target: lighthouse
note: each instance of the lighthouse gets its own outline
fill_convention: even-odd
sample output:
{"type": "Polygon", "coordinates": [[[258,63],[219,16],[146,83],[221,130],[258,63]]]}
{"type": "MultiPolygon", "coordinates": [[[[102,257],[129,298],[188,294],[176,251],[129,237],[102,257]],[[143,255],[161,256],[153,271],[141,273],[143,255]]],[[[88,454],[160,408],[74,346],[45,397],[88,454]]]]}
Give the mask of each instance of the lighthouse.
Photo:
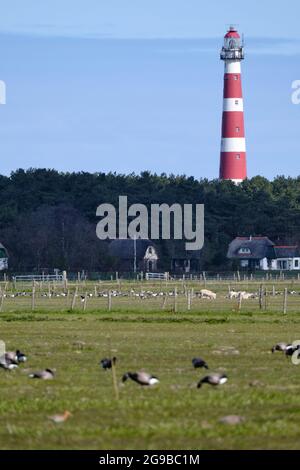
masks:
{"type": "Polygon", "coordinates": [[[224,61],[224,78],[223,101],[222,130],[220,160],[220,169],[219,176],[221,180],[230,180],[237,184],[241,182],[247,177],[246,162],[246,153],[244,123],[243,97],[242,93],[241,72],[241,62],[244,58],[243,43],[237,30],[234,26],[231,26],[224,37],[224,43],[220,55],[220,59],[224,61]]]}

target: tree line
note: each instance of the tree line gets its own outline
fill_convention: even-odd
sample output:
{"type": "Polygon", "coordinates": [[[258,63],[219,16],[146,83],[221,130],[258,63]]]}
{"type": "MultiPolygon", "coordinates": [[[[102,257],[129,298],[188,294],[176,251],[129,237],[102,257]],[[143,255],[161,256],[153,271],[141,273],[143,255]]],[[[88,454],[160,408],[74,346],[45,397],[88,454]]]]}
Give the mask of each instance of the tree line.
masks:
{"type": "MultiPolygon", "coordinates": [[[[96,208],[103,203],[110,203],[118,207],[118,195],[128,195],[128,204],[139,203],[145,204],[150,210],[150,204],[157,203],[201,204],[205,204],[205,242],[201,254],[201,269],[219,271],[228,268],[228,261],[226,255],[228,244],[235,236],[266,235],[275,243],[300,244],[300,177],[294,178],[278,176],[272,182],[260,176],[247,180],[238,186],[228,181],[200,179],[183,175],[158,175],[145,171],[140,174],[94,173],[63,173],[49,169],[19,169],[8,176],[0,175],[0,240],[8,250],[10,269],[15,272],[35,271],[57,269],[97,271],[113,271],[117,261],[108,254],[106,242],[99,240],[96,236],[96,208]]],[[[170,262],[168,241],[157,241],[161,254],[161,269],[169,270],[170,262]]]]}

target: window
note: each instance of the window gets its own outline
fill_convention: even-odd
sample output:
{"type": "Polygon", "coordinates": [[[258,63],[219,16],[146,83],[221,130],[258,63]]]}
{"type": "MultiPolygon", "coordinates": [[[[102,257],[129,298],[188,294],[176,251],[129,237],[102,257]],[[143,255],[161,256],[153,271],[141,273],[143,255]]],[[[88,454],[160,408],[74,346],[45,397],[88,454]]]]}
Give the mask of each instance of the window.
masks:
{"type": "Polygon", "coordinates": [[[235,105],[238,105],[239,104],[239,100],[235,100],[235,105]]]}
{"type": "Polygon", "coordinates": [[[244,259],[240,261],[241,268],[242,267],[248,267],[249,261],[246,259],[244,259]]]}
{"type": "Polygon", "coordinates": [[[299,260],[294,260],[294,267],[297,268],[299,267],[299,260]]]}
{"type": "Polygon", "coordinates": [[[251,250],[249,248],[245,247],[241,247],[238,252],[240,253],[238,254],[251,254],[251,250]]]}
{"type": "Polygon", "coordinates": [[[238,133],[240,132],[240,127],[236,127],[235,129],[237,134],[238,133]]]}
{"type": "Polygon", "coordinates": [[[240,154],[236,154],[236,159],[240,159],[240,154]]]}
{"type": "Polygon", "coordinates": [[[234,75],[234,80],[238,80],[238,75],[234,75]]]}
{"type": "Polygon", "coordinates": [[[282,270],[286,270],[287,268],[287,261],[285,260],[278,260],[277,263],[277,269],[282,270]]]}

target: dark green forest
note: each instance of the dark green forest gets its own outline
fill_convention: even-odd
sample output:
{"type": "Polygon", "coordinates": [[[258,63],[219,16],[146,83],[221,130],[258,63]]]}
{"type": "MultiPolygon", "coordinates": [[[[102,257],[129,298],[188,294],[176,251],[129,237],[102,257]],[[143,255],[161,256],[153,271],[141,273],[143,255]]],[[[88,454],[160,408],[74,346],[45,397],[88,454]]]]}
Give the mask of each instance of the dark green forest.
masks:
{"type": "MultiPolygon", "coordinates": [[[[126,175],[113,173],[60,173],[54,170],[42,169],[30,169],[26,171],[20,169],[7,176],[0,176],[0,240],[8,250],[10,270],[15,272],[36,271],[56,268],[71,271],[83,270],[92,271],[113,271],[115,260],[107,256],[107,243],[96,238],[96,210],[99,204],[106,202],[118,206],[118,195],[128,195],[128,204],[139,203],[149,205],[153,203],[205,204],[205,243],[201,255],[201,269],[213,271],[229,269],[226,253],[228,244],[235,236],[265,235],[277,243],[300,243],[300,178],[288,178],[280,176],[271,181],[259,176],[246,180],[239,187],[228,181],[197,179],[188,176],[160,175],[152,174],[146,171],[139,175],[133,174],[126,175]]],[[[160,241],[161,269],[169,270],[168,241],[160,241]]]]}

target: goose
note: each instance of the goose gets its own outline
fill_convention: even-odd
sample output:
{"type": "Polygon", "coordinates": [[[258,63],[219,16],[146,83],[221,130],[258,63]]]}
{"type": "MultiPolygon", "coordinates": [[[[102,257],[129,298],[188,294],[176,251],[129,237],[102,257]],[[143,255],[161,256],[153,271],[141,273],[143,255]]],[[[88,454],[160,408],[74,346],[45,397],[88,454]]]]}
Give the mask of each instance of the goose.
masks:
{"type": "Polygon", "coordinates": [[[282,342],[278,342],[280,343],[275,344],[272,348],[271,350],[273,354],[276,350],[277,351],[285,352],[287,347],[291,345],[286,344],[288,343],[282,342]]]}
{"type": "Polygon", "coordinates": [[[33,378],[46,380],[50,380],[54,378],[54,371],[48,368],[43,370],[29,374],[29,378],[33,378]]]}
{"type": "Polygon", "coordinates": [[[18,363],[25,362],[27,361],[27,356],[19,350],[17,350],[16,353],[16,359],[18,363]]]}
{"type": "Polygon", "coordinates": [[[63,414],[57,414],[50,416],[47,417],[54,422],[54,423],[59,424],[66,421],[71,415],[72,417],[72,413],[66,410],[63,414]]]}
{"type": "Polygon", "coordinates": [[[4,355],[0,357],[4,358],[7,361],[15,362],[16,364],[17,360],[16,352],[12,351],[7,351],[3,354],[4,355]]]}
{"type": "Polygon", "coordinates": [[[17,357],[15,352],[5,352],[0,358],[0,367],[7,370],[12,370],[18,367],[18,362],[17,357]]]}
{"type": "Polygon", "coordinates": [[[158,383],[159,383],[159,381],[157,377],[143,371],[139,371],[141,372],[133,372],[135,373],[128,372],[122,376],[122,382],[124,382],[129,378],[139,384],[143,386],[152,386],[158,383]]]}
{"type": "Polygon", "coordinates": [[[195,369],[196,368],[202,368],[202,367],[206,369],[209,369],[208,364],[207,366],[206,360],[205,362],[202,358],[196,357],[198,358],[194,358],[192,359],[192,363],[195,369]]]}
{"type": "Polygon", "coordinates": [[[286,356],[292,356],[294,352],[300,349],[300,345],[298,345],[288,344],[286,347],[285,352],[286,356]]]}
{"type": "Polygon", "coordinates": [[[112,368],[112,364],[115,364],[117,359],[116,357],[111,358],[113,359],[107,358],[101,359],[99,365],[101,365],[104,370],[110,369],[112,368]]]}
{"type": "Polygon", "coordinates": [[[21,362],[25,362],[27,359],[26,355],[19,350],[14,351],[6,351],[4,355],[6,361],[9,361],[13,363],[17,364],[21,362]]]}
{"type": "Polygon", "coordinates": [[[12,361],[11,360],[6,358],[4,354],[0,359],[0,368],[2,368],[6,370],[12,370],[18,368],[18,364],[16,362],[12,361]]]}
{"type": "Polygon", "coordinates": [[[200,388],[201,387],[204,382],[213,386],[222,385],[226,383],[228,379],[227,375],[226,374],[214,373],[204,377],[198,382],[197,387],[198,388],[200,388]]]}

